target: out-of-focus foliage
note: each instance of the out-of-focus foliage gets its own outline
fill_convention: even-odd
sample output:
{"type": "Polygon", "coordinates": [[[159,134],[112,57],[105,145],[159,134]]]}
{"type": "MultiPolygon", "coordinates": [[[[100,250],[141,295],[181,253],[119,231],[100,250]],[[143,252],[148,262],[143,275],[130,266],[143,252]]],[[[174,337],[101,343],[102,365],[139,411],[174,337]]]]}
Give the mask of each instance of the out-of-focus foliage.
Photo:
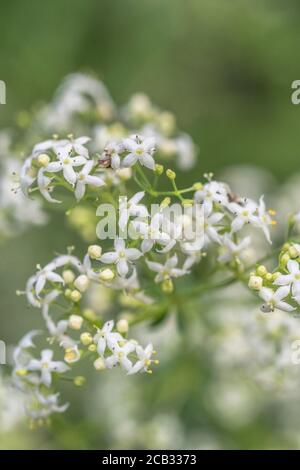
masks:
{"type": "MultiPolygon", "coordinates": [[[[140,89],[147,93],[164,108],[175,111],[180,127],[192,134],[200,149],[198,171],[212,170],[219,174],[226,166],[234,164],[256,164],[272,172],[274,179],[266,173],[251,173],[247,180],[252,188],[258,186],[260,181],[272,191],[276,183],[298,171],[300,108],[290,103],[291,81],[300,78],[300,67],[296,52],[300,37],[300,4],[295,0],[252,1],[200,0],[154,0],[150,2],[133,0],[84,0],[42,2],[17,0],[1,4],[1,38],[0,77],[7,85],[7,106],[0,106],[0,123],[26,125],[26,114],[17,111],[30,108],[38,100],[48,100],[63,76],[76,70],[94,70],[107,84],[119,103],[125,102],[130,94],[140,89]]],[[[232,308],[223,296],[217,306],[203,303],[190,319],[182,310],[180,321],[172,320],[155,334],[161,350],[165,347],[164,361],[149,381],[138,378],[127,380],[116,371],[110,376],[104,374],[90,381],[85,388],[73,391],[73,404],[67,418],[59,417],[51,429],[29,433],[23,424],[16,425],[15,410],[9,407],[5,418],[0,413],[0,445],[4,448],[165,448],[276,448],[299,447],[299,387],[295,388],[299,366],[290,366],[292,383],[288,390],[278,382],[278,393],[268,393],[265,380],[258,384],[253,378],[261,364],[264,333],[270,331],[276,337],[278,325],[285,324],[283,317],[272,319],[273,324],[256,323],[255,299],[244,298],[244,291],[238,291],[241,301],[232,308]],[[245,354],[245,363],[240,356],[242,350],[245,354]],[[241,362],[235,364],[237,354],[241,362]]],[[[23,301],[14,296],[15,289],[22,286],[37,262],[44,264],[57,251],[64,251],[71,238],[80,250],[81,243],[69,227],[61,225],[61,218],[53,214],[51,224],[6,242],[0,253],[1,338],[12,343],[39,321],[35,312],[27,313],[23,301]]],[[[287,183],[277,204],[292,211],[298,195],[296,177],[292,186],[287,183]]],[[[234,172],[231,167],[226,176],[235,176],[237,185],[247,170],[234,172]]],[[[297,331],[298,317],[284,331],[289,342],[288,330],[297,331]]],[[[275,354],[270,368],[277,367],[275,354]]],[[[0,398],[6,402],[5,393],[0,392],[0,398]]]]}

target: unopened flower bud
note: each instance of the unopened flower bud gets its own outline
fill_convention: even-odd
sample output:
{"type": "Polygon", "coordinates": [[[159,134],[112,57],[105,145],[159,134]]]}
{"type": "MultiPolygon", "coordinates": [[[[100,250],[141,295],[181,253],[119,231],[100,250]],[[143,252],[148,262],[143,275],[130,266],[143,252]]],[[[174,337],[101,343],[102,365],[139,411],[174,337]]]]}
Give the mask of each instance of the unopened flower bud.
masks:
{"type": "Polygon", "coordinates": [[[91,344],[93,340],[92,335],[88,332],[83,332],[80,336],[80,340],[83,345],[87,346],[91,344]]]}
{"type": "Polygon", "coordinates": [[[64,272],[63,270],[62,276],[66,284],[72,284],[75,278],[75,274],[70,270],[65,270],[64,272]]]}
{"type": "Polygon", "coordinates": [[[162,284],[162,288],[163,292],[168,293],[172,293],[173,291],[173,283],[171,279],[165,279],[162,284]]]}
{"type": "Polygon", "coordinates": [[[102,249],[101,246],[97,245],[90,245],[88,248],[88,254],[91,259],[95,259],[96,260],[100,258],[102,253],[102,249]]]}
{"type": "Polygon", "coordinates": [[[192,199],[185,199],[182,201],[182,205],[185,207],[189,207],[193,206],[194,202],[194,200],[192,199]]]}
{"type": "Polygon", "coordinates": [[[78,346],[75,346],[71,348],[67,348],[65,351],[65,355],[64,358],[65,362],[69,363],[73,363],[78,361],[80,358],[80,353],[77,347],[78,346]]]}
{"type": "Polygon", "coordinates": [[[157,175],[161,176],[164,170],[164,169],[163,165],[159,164],[155,164],[155,168],[154,171],[157,175]]]}
{"type": "Polygon", "coordinates": [[[203,184],[200,182],[196,182],[195,184],[194,182],[193,189],[194,189],[198,191],[198,190],[202,190],[203,188],[203,184]]]}
{"type": "Polygon", "coordinates": [[[263,285],[263,281],[262,277],[253,275],[251,275],[249,279],[248,286],[251,289],[256,290],[260,290],[263,285]]]}
{"type": "Polygon", "coordinates": [[[51,161],[49,156],[48,155],[44,153],[45,154],[40,154],[37,158],[37,162],[39,167],[47,167],[51,161]]]}
{"type": "Polygon", "coordinates": [[[86,291],[89,285],[89,280],[87,276],[83,274],[79,276],[78,276],[74,282],[75,287],[82,293],[86,291]]]}
{"type": "Polygon", "coordinates": [[[84,309],[83,314],[84,318],[85,318],[90,321],[95,321],[97,320],[97,316],[95,312],[93,312],[95,311],[89,308],[85,308],[87,309],[84,309]]]}
{"type": "Polygon", "coordinates": [[[72,291],[71,289],[66,289],[64,292],[65,297],[68,299],[72,298],[71,297],[72,291]]]}
{"type": "Polygon", "coordinates": [[[122,334],[127,333],[129,329],[129,327],[127,319],[123,318],[122,318],[117,322],[116,327],[118,332],[122,334]]]}
{"type": "Polygon", "coordinates": [[[270,274],[269,271],[265,276],[266,281],[271,282],[273,280],[273,276],[271,272],[270,274]]]}
{"type": "Polygon", "coordinates": [[[171,202],[171,201],[170,197],[165,197],[167,198],[164,198],[160,205],[161,208],[165,208],[169,206],[171,202]]]}
{"type": "Polygon", "coordinates": [[[256,272],[258,276],[264,277],[267,273],[268,272],[265,266],[264,265],[260,265],[259,267],[258,265],[256,272]]]}
{"type": "Polygon", "coordinates": [[[83,386],[86,382],[86,378],[83,376],[76,376],[74,379],[74,384],[77,386],[83,386]]]}
{"type": "Polygon", "coordinates": [[[77,290],[73,290],[70,295],[70,299],[74,302],[76,302],[76,303],[80,301],[82,296],[80,292],[77,290]]]}
{"type": "Polygon", "coordinates": [[[88,350],[91,352],[95,352],[97,350],[97,346],[95,344],[91,344],[90,346],[89,344],[88,350]]]}
{"type": "Polygon", "coordinates": [[[273,273],[272,277],[272,281],[275,281],[280,275],[281,277],[281,273],[280,272],[276,272],[274,273],[273,273]]]}
{"type": "Polygon", "coordinates": [[[109,282],[113,280],[115,276],[114,272],[109,268],[105,269],[99,273],[99,278],[104,281],[109,282]]]}
{"type": "Polygon", "coordinates": [[[122,180],[125,181],[129,180],[132,176],[132,172],[131,168],[121,168],[116,171],[117,176],[122,180]]]}
{"type": "Polygon", "coordinates": [[[75,330],[80,330],[82,326],[83,322],[83,318],[81,316],[74,314],[72,314],[69,318],[68,325],[69,323],[69,327],[75,330]]]}
{"type": "Polygon", "coordinates": [[[290,259],[290,257],[288,253],[286,253],[283,255],[282,256],[280,260],[280,266],[285,267],[287,263],[290,259]]]}
{"type": "Polygon", "coordinates": [[[104,370],[106,369],[105,362],[103,358],[100,357],[94,361],[94,365],[93,363],[95,369],[99,371],[104,370]]]}
{"type": "Polygon", "coordinates": [[[297,249],[293,246],[290,246],[289,251],[288,249],[288,253],[291,259],[292,257],[293,259],[298,257],[298,253],[297,249]]]}
{"type": "Polygon", "coordinates": [[[173,170],[169,169],[167,169],[166,172],[166,176],[171,180],[175,180],[176,176],[176,174],[173,170]]]}

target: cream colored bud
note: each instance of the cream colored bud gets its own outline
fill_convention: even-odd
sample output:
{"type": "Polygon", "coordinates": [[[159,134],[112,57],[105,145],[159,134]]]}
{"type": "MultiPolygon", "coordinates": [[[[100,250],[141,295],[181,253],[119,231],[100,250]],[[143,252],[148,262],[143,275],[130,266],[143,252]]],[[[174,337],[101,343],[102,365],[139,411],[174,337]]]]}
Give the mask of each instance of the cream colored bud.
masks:
{"type": "Polygon", "coordinates": [[[115,276],[114,272],[109,268],[105,269],[99,273],[99,278],[104,281],[109,282],[113,280],[115,276]]]}
{"type": "Polygon", "coordinates": [[[106,369],[105,362],[103,358],[100,357],[94,361],[94,365],[93,363],[95,369],[99,371],[104,370],[106,369]]]}
{"type": "Polygon", "coordinates": [[[165,197],[161,203],[160,206],[161,208],[165,208],[169,206],[171,202],[171,198],[169,197],[165,197]]]}
{"type": "Polygon", "coordinates": [[[62,276],[66,284],[69,284],[73,283],[75,278],[75,274],[70,270],[65,270],[64,272],[63,270],[62,276]]]}
{"type": "Polygon", "coordinates": [[[81,316],[74,314],[72,314],[69,318],[68,325],[69,323],[69,327],[75,330],[80,330],[82,326],[83,322],[83,318],[81,316]]]}
{"type": "Polygon", "coordinates": [[[66,289],[64,293],[64,294],[67,299],[71,299],[72,290],[70,289],[66,289]]]}
{"type": "Polygon", "coordinates": [[[251,289],[256,290],[260,290],[263,285],[263,281],[262,277],[253,275],[249,277],[248,287],[251,289]]]}
{"type": "Polygon", "coordinates": [[[80,340],[83,345],[87,346],[91,344],[93,340],[92,336],[89,332],[85,332],[80,335],[80,340]]]}
{"type": "Polygon", "coordinates": [[[102,253],[102,249],[101,246],[97,245],[90,245],[88,248],[88,254],[91,259],[95,259],[96,260],[100,258],[102,253]]]}
{"type": "Polygon", "coordinates": [[[272,273],[268,272],[265,276],[266,281],[271,282],[273,280],[273,276],[272,273]]]}
{"type": "Polygon", "coordinates": [[[280,275],[281,277],[281,273],[279,272],[275,272],[274,274],[273,272],[272,279],[274,282],[280,275]]]}
{"type": "Polygon", "coordinates": [[[287,263],[290,259],[290,257],[288,253],[286,253],[281,257],[280,261],[280,265],[284,267],[285,267],[287,263]]]}
{"type": "Polygon", "coordinates": [[[83,314],[84,318],[85,318],[90,321],[95,321],[97,320],[97,316],[95,312],[91,309],[90,308],[86,308],[85,310],[84,308],[83,314]]]}
{"type": "Polygon", "coordinates": [[[299,257],[298,256],[298,253],[297,249],[293,246],[291,246],[288,251],[289,256],[294,259],[295,258],[299,257]]]}
{"type": "Polygon", "coordinates": [[[40,154],[37,158],[37,160],[38,166],[43,167],[47,167],[51,161],[49,156],[48,155],[44,153],[45,154],[40,154]]]}
{"type": "Polygon", "coordinates": [[[198,190],[202,190],[203,188],[203,184],[200,182],[196,182],[195,184],[194,182],[193,188],[198,191],[198,190]]]}
{"type": "Polygon", "coordinates": [[[268,272],[265,266],[263,265],[259,265],[256,271],[256,272],[258,276],[264,277],[267,273],[268,272]]]}
{"type": "Polygon", "coordinates": [[[97,350],[97,346],[95,344],[91,344],[90,346],[89,344],[88,350],[91,352],[95,352],[97,350]]]}
{"type": "Polygon", "coordinates": [[[130,180],[132,176],[132,172],[131,168],[127,167],[129,168],[122,168],[117,170],[116,173],[119,178],[124,181],[130,180]]]}
{"type": "Polygon", "coordinates": [[[117,322],[116,327],[118,332],[122,334],[127,333],[129,329],[129,325],[127,319],[123,318],[122,318],[117,322]]]}
{"type": "Polygon", "coordinates": [[[83,274],[82,274],[75,279],[74,284],[77,289],[82,293],[86,291],[89,285],[89,280],[87,276],[83,274]]]}
{"type": "Polygon", "coordinates": [[[155,167],[154,172],[158,175],[162,175],[162,174],[164,170],[164,166],[160,164],[155,164],[155,167]]]}
{"type": "Polygon", "coordinates": [[[76,376],[74,379],[74,384],[77,386],[83,386],[86,382],[86,378],[83,376],[76,376]]]}
{"type": "Polygon", "coordinates": [[[77,290],[73,290],[70,295],[70,299],[74,302],[78,302],[80,301],[82,296],[80,292],[77,290]]]}

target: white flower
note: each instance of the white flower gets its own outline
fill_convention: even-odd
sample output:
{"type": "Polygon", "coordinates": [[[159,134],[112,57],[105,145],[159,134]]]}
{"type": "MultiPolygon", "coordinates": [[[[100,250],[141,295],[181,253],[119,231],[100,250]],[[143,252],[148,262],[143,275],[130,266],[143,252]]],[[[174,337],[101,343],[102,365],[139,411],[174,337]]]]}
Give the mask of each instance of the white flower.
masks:
{"type": "Polygon", "coordinates": [[[114,348],[118,341],[122,341],[123,337],[118,333],[117,332],[113,332],[112,330],[114,326],[114,321],[112,320],[107,322],[106,322],[102,328],[103,329],[98,329],[96,334],[94,337],[94,341],[97,345],[97,349],[99,356],[103,356],[107,346],[111,351],[114,348]]]}
{"type": "Polygon", "coordinates": [[[290,286],[283,286],[276,290],[276,292],[269,288],[265,287],[261,288],[259,292],[260,296],[265,302],[260,309],[264,312],[272,312],[276,308],[285,311],[290,312],[296,309],[286,302],[282,300],[288,296],[290,292],[290,286]]]}
{"type": "Polygon", "coordinates": [[[45,172],[58,172],[63,171],[63,175],[66,181],[73,186],[75,185],[77,178],[76,174],[73,167],[76,167],[85,165],[87,161],[85,157],[81,156],[71,157],[70,155],[72,151],[72,144],[68,144],[63,147],[59,147],[56,151],[57,156],[59,161],[52,162],[45,168],[45,172]]]}
{"type": "MultiPolygon", "coordinates": [[[[162,230],[162,225],[163,223],[162,218],[162,214],[158,211],[151,219],[150,223],[142,221],[137,220],[132,222],[132,227],[133,225],[135,231],[140,235],[143,240],[141,244],[141,249],[143,253],[149,252],[153,247],[155,243],[166,245],[170,242],[170,237],[167,233],[162,230]]],[[[169,248],[173,247],[176,242],[175,240],[169,248]]]]}
{"type": "Polygon", "coordinates": [[[127,151],[131,152],[123,159],[122,164],[123,167],[130,167],[134,165],[139,160],[140,164],[154,171],[155,163],[152,154],[154,150],[155,140],[154,138],[147,138],[143,140],[138,135],[134,138],[128,138],[123,141],[123,145],[127,151]]]}
{"type": "Polygon", "coordinates": [[[229,210],[236,216],[232,222],[231,227],[233,233],[234,233],[242,229],[244,225],[250,223],[254,225],[259,226],[259,219],[257,215],[258,206],[255,202],[247,198],[242,205],[234,202],[228,204],[229,210]]]}
{"type": "Polygon", "coordinates": [[[194,197],[197,202],[202,202],[204,206],[205,210],[206,210],[210,213],[213,208],[213,203],[217,203],[227,207],[228,201],[227,190],[225,184],[215,181],[211,181],[204,185],[203,189],[196,191],[194,197]]]}
{"type": "Polygon", "coordinates": [[[297,261],[293,260],[289,260],[287,264],[287,268],[290,274],[286,275],[282,274],[275,279],[274,283],[275,285],[284,286],[291,286],[292,288],[292,295],[295,296],[299,296],[300,294],[300,273],[299,264],[297,261]]]}
{"type": "Polygon", "coordinates": [[[155,282],[160,282],[174,277],[176,278],[184,275],[189,272],[183,269],[176,268],[178,261],[177,255],[176,254],[170,258],[163,264],[146,260],[148,267],[153,271],[158,273],[155,278],[155,282]]]}
{"type": "Polygon", "coordinates": [[[118,364],[120,364],[123,369],[130,373],[132,367],[132,363],[128,356],[131,353],[136,349],[136,344],[132,341],[126,341],[121,347],[117,342],[111,349],[113,354],[105,359],[105,363],[106,367],[110,369],[118,364]]]}
{"type": "Polygon", "coordinates": [[[136,260],[142,256],[142,252],[140,250],[133,248],[126,248],[124,239],[116,238],[114,244],[115,251],[106,253],[100,257],[100,261],[107,264],[116,264],[119,275],[123,277],[128,273],[129,269],[128,264],[136,260]]]}
{"type": "Polygon", "coordinates": [[[35,393],[35,397],[38,403],[39,408],[33,407],[31,408],[27,406],[27,412],[30,417],[34,419],[42,418],[46,418],[53,413],[61,413],[65,412],[69,405],[70,404],[59,405],[58,402],[59,397],[59,393],[54,394],[44,395],[38,390],[35,393]]]}
{"type": "Polygon", "coordinates": [[[127,225],[128,221],[130,217],[148,217],[148,212],[147,207],[141,204],[138,204],[145,195],[144,191],[137,192],[128,202],[126,196],[125,198],[121,197],[119,200],[119,210],[120,214],[119,219],[119,226],[123,231],[127,225]]]}
{"type": "Polygon", "coordinates": [[[78,201],[81,200],[85,193],[87,183],[89,185],[90,185],[98,187],[105,185],[105,183],[102,178],[98,176],[94,176],[90,175],[91,170],[93,169],[94,164],[95,163],[91,160],[86,163],[82,169],[77,175],[77,179],[75,191],[75,196],[78,201]]]}
{"type": "Polygon", "coordinates": [[[51,187],[51,183],[53,179],[48,177],[44,174],[44,169],[40,169],[38,173],[37,180],[38,187],[40,192],[42,195],[48,202],[53,203],[58,203],[62,202],[58,200],[51,197],[51,192],[53,189],[53,187],[51,187]]]}
{"type": "Polygon", "coordinates": [[[48,387],[51,385],[52,377],[51,373],[63,373],[70,369],[64,362],[60,361],[52,361],[53,354],[53,350],[46,349],[41,352],[41,357],[39,360],[35,359],[31,359],[28,365],[28,371],[41,371],[41,383],[48,387]]]}
{"type": "Polygon", "coordinates": [[[64,284],[64,281],[62,277],[58,274],[52,271],[57,268],[56,267],[54,263],[50,263],[42,269],[40,269],[36,275],[35,292],[37,297],[39,297],[39,295],[43,289],[47,281],[64,284]]]}
{"type": "Polygon", "coordinates": [[[157,361],[153,361],[151,358],[154,352],[153,349],[153,345],[150,343],[144,350],[140,345],[136,346],[136,352],[138,359],[138,360],[131,370],[129,370],[128,375],[131,375],[141,371],[150,372],[149,367],[150,366],[152,362],[159,362],[157,361]]]}
{"type": "Polygon", "coordinates": [[[251,238],[249,236],[244,238],[241,242],[236,243],[232,240],[228,234],[225,234],[221,240],[222,247],[220,256],[218,257],[218,261],[222,263],[227,263],[242,256],[244,252],[249,246],[251,242],[251,238]]]}
{"type": "Polygon", "coordinates": [[[276,224],[276,222],[272,220],[271,216],[269,214],[266,210],[264,199],[264,196],[261,196],[259,200],[258,213],[258,217],[260,224],[260,226],[267,240],[270,244],[272,243],[268,226],[271,225],[276,224]]]}
{"type": "Polygon", "coordinates": [[[123,150],[123,149],[122,145],[113,141],[107,143],[104,150],[103,154],[101,156],[101,162],[102,162],[104,166],[110,167],[115,170],[119,169],[121,160],[120,159],[120,154],[123,150]]]}

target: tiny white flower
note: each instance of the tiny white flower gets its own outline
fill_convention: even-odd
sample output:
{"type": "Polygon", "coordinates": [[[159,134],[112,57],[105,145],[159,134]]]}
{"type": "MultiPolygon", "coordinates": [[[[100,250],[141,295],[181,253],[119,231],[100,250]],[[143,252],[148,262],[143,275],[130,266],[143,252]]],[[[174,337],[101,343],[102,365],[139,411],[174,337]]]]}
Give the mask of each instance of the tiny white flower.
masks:
{"type": "Polygon", "coordinates": [[[287,264],[287,269],[290,273],[286,275],[283,274],[277,277],[275,281],[274,282],[275,285],[282,286],[291,286],[292,290],[292,295],[295,296],[299,296],[300,294],[300,273],[299,264],[297,261],[293,260],[289,260],[287,264]]]}
{"type": "Polygon", "coordinates": [[[102,328],[103,329],[98,329],[96,334],[94,337],[94,341],[97,345],[97,351],[100,356],[103,356],[106,349],[107,348],[112,349],[118,341],[122,341],[123,337],[118,333],[112,331],[114,326],[114,321],[112,320],[107,322],[106,322],[102,328]]]}
{"type": "Polygon", "coordinates": [[[147,207],[139,203],[144,196],[146,192],[142,191],[137,193],[127,201],[126,196],[125,198],[121,197],[119,200],[119,227],[124,230],[128,222],[130,217],[148,217],[148,212],[147,207]]]}
{"type": "Polygon", "coordinates": [[[73,168],[85,165],[87,161],[85,157],[81,156],[72,157],[70,156],[72,149],[72,144],[68,144],[63,147],[59,147],[56,151],[57,157],[58,157],[58,161],[51,162],[45,169],[45,172],[53,173],[62,171],[64,177],[67,182],[73,186],[76,184],[77,176],[73,168]]]}
{"type": "Polygon", "coordinates": [[[196,202],[200,202],[203,203],[205,209],[211,214],[213,207],[213,203],[217,203],[223,206],[227,206],[228,202],[227,190],[225,184],[215,181],[210,181],[203,186],[203,189],[196,191],[195,195],[194,195],[196,202]]]}
{"type": "Polygon", "coordinates": [[[259,219],[257,215],[258,207],[256,203],[250,199],[246,199],[243,204],[239,204],[234,202],[228,204],[229,210],[236,216],[232,222],[231,227],[233,233],[234,233],[242,229],[244,225],[250,223],[256,226],[260,225],[259,224],[259,219]]]}
{"type": "Polygon", "coordinates": [[[218,258],[218,261],[222,263],[227,263],[235,259],[242,257],[244,252],[249,246],[251,242],[251,238],[248,236],[244,238],[241,242],[235,243],[227,233],[221,239],[222,248],[221,249],[221,253],[218,258]]]}
{"type": "Polygon", "coordinates": [[[116,264],[119,275],[123,277],[128,273],[129,269],[128,263],[130,263],[136,260],[142,256],[142,252],[140,250],[133,248],[126,248],[124,239],[116,238],[114,244],[115,251],[106,253],[101,256],[100,261],[106,264],[116,264]]]}
{"type": "Polygon", "coordinates": [[[183,269],[176,268],[178,261],[177,255],[176,254],[170,258],[163,264],[146,260],[146,262],[149,268],[157,273],[155,280],[157,283],[173,277],[176,278],[184,275],[189,272],[183,269]]]}
{"type": "Polygon", "coordinates": [[[262,287],[259,292],[260,296],[265,302],[260,309],[264,312],[273,312],[275,308],[285,311],[290,312],[296,309],[282,299],[286,298],[290,292],[290,286],[283,286],[276,290],[275,292],[271,289],[266,287],[262,287]]]}
{"type": "Polygon", "coordinates": [[[28,371],[41,371],[41,383],[48,387],[51,385],[52,377],[52,373],[63,373],[70,369],[64,362],[60,361],[52,361],[53,354],[53,350],[46,349],[41,352],[41,357],[39,360],[35,359],[31,359],[28,365],[28,371]]]}
{"type": "Polygon", "coordinates": [[[54,272],[55,266],[53,263],[49,263],[48,265],[43,268],[40,269],[36,275],[35,292],[37,297],[39,297],[39,295],[43,289],[47,281],[64,284],[64,281],[62,277],[58,274],[54,272]]]}
{"type": "Polygon", "coordinates": [[[118,364],[120,364],[123,369],[128,373],[130,373],[132,366],[132,361],[128,357],[128,355],[135,351],[136,347],[135,343],[131,341],[126,341],[124,345],[121,346],[116,342],[111,349],[113,354],[105,359],[105,363],[106,367],[110,369],[118,364]]]}
{"type": "Polygon", "coordinates": [[[138,359],[138,360],[134,366],[129,370],[128,375],[131,375],[137,373],[141,371],[147,372],[149,371],[150,373],[149,367],[153,361],[152,359],[151,359],[154,352],[153,349],[153,345],[150,343],[144,350],[140,345],[136,346],[136,352],[138,359]]]}
{"type": "Polygon", "coordinates": [[[154,171],[155,165],[155,161],[152,155],[154,149],[155,143],[155,139],[150,137],[143,140],[138,136],[137,135],[135,139],[131,138],[124,139],[123,144],[126,150],[128,150],[130,153],[123,159],[122,164],[123,167],[130,167],[134,165],[139,160],[140,164],[154,171]]]}
{"type": "Polygon", "coordinates": [[[77,174],[76,179],[75,196],[78,201],[81,200],[85,193],[86,187],[86,185],[92,185],[90,186],[100,187],[104,185],[105,185],[105,183],[102,178],[98,176],[94,176],[90,175],[91,170],[93,169],[94,163],[91,159],[84,166],[81,171],[77,174]]]}

